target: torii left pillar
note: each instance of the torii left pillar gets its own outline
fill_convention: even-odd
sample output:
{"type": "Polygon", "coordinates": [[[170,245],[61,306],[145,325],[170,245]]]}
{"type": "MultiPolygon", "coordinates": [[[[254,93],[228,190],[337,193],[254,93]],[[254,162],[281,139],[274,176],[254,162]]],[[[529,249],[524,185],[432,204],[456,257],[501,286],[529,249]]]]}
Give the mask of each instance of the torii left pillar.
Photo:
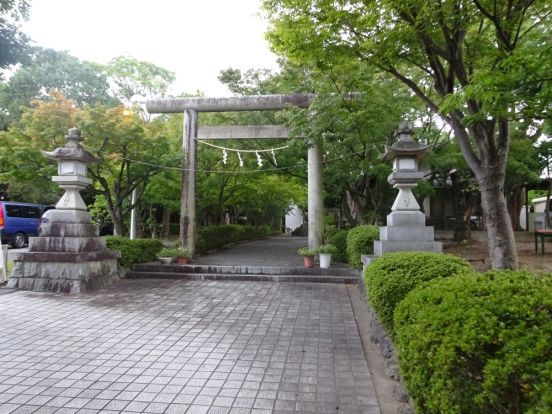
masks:
{"type": "Polygon", "coordinates": [[[197,165],[196,142],[198,134],[198,112],[194,110],[186,110],[184,113],[183,138],[182,185],[181,189],[182,193],[180,221],[180,243],[188,249],[193,254],[195,254],[196,242],[196,187],[197,165]]]}

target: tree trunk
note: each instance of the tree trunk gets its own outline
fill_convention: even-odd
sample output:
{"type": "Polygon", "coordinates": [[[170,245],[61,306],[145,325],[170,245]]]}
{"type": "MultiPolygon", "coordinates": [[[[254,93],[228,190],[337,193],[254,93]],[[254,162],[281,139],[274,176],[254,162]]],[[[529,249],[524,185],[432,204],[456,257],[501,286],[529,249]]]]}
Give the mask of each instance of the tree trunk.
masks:
{"type": "Polygon", "coordinates": [[[479,154],[475,153],[474,148],[470,145],[470,141],[466,127],[463,123],[461,114],[455,112],[449,119],[454,131],[464,157],[470,168],[475,174],[481,195],[482,210],[487,230],[489,253],[492,269],[518,269],[518,259],[514,233],[508,210],[504,193],[505,172],[509,143],[508,125],[506,121],[490,122],[477,124],[469,129],[478,148],[479,154]],[[496,132],[499,137],[494,137],[496,132]],[[497,133],[494,128],[498,127],[497,133]]]}
{"type": "Polygon", "coordinates": [[[163,209],[162,223],[161,236],[163,238],[168,238],[170,234],[170,226],[171,210],[165,207],[163,209]]]}
{"type": "Polygon", "coordinates": [[[494,269],[518,269],[518,259],[514,234],[502,186],[503,180],[496,176],[493,169],[487,169],[482,172],[483,177],[478,177],[479,186],[481,194],[482,208],[487,230],[488,244],[491,261],[491,267],[494,269]]]}
{"type": "Polygon", "coordinates": [[[116,211],[115,211],[108,209],[113,223],[113,234],[116,236],[123,236],[123,227],[122,220],[116,211]]]}
{"type": "Polygon", "coordinates": [[[520,220],[520,216],[524,203],[524,187],[515,187],[512,191],[507,199],[508,210],[510,214],[513,230],[521,230],[520,220]]]}
{"type": "Polygon", "coordinates": [[[462,191],[460,178],[457,171],[450,174],[453,188],[453,195],[456,221],[453,238],[455,242],[461,242],[465,240],[471,240],[471,230],[469,224],[471,214],[468,211],[467,195],[462,191]]]}

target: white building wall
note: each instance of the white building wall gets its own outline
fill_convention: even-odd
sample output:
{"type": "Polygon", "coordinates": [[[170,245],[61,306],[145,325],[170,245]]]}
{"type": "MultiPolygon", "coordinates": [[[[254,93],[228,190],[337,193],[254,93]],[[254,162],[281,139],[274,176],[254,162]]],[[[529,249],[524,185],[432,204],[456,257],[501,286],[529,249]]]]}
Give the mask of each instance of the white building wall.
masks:
{"type": "Polygon", "coordinates": [[[297,206],[293,206],[290,211],[286,214],[285,219],[286,233],[291,232],[303,224],[304,220],[303,219],[303,211],[299,208],[297,206]]]}

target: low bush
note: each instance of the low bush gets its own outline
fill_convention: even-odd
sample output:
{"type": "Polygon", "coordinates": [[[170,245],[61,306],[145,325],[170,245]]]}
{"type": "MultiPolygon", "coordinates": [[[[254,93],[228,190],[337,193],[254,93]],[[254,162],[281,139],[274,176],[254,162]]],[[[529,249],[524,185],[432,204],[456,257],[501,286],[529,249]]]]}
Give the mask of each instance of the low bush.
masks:
{"type": "Polygon", "coordinates": [[[317,253],[316,249],[312,249],[308,247],[302,247],[298,249],[297,253],[301,256],[307,256],[314,257],[317,253]]]}
{"type": "Polygon", "coordinates": [[[348,231],[347,238],[347,261],[353,268],[362,269],[361,254],[373,254],[373,242],[379,238],[379,227],[374,225],[363,225],[352,228],[348,231]]]}
{"type": "Polygon", "coordinates": [[[337,262],[347,262],[347,238],[348,230],[339,230],[332,235],[327,238],[328,242],[336,247],[337,251],[335,255],[333,255],[333,260],[337,262]]]}
{"type": "Polygon", "coordinates": [[[211,226],[199,229],[197,233],[196,253],[201,254],[218,249],[229,243],[234,243],[245,240],[252,240],[267,237],[274,233],[269,226],[246,226],[231,224],[228,225],[211,226]]]}
{"type": "Polygon", "coordinates": [[[160,258],[164,258],[171,257],[169,258],[180,257],[185,257],[190,258],[191,254],[189,250],[185,248],[176,247],[174,248],[164,248],[157,252],[156,257],[160,258]]]}
{"type": "Polygon", "coordinates": [[[454,255],[428,252],[396,252],[387,254],[378,258],[366,268],[364,276],[368,300],[378,315],[383,325],[392,336],[394,334],[393,325],[393,316],[396,307],[410,291],[422,282],[441,277],[447,277],[470,271],[472,267],[464,260],[454,255]]]}
{"type": "Polygon", "coordinates": [[[156,260],[156,255],[163,247],[162,241],[155,239],[136,239],[132,240],[126,237],[116,236],[108,236],[106,239],[106,244],[109,249],[117,250],[121,251],[121,258],[118,259],[118,266],[125,268],[130,268],[133,264],[138,263],[150,262],[156,260]]]}
{"type": "Polygon", "coordinates": [[[402,376],[419,412],[428,414],[445,413],[501,414],[518,413],[552,413],[552,279],[552,275],[536,276],[526,272],[492,271],[482,274],[469,273],[450,278],[434,280],[415,289],[399,304],[395,313],[396,343],[398,347],[402,376]]]}
{"type": "Polygon", "coordinates": [[[323,244],[316,248],[315,250],[317,254],[330,254],[335,257],[335,254],[337,254],[337,249],[334,245],[330,244],[323,244]]]}

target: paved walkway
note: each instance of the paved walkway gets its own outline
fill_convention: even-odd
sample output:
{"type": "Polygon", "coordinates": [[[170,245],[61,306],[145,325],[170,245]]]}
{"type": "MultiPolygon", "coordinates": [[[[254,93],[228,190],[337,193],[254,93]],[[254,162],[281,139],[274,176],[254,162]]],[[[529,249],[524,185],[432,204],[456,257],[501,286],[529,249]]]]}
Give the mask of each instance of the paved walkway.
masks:
{"type": "MultiPolygon", "coordinates": [[[[193,264],[218,265],[238,266],[242,265],[257,266],[298,267],[303,267],[303,257],[298,255],[297,250],[301,247],[307,246],[308,242],[306,237],[283,236],[275,236],[264,239],[233,244],[207,255],[198,257],[193,260],[193,264]]],[[[348,267],[345,264],[332,262],[332,268],[348,267]]]]}
{"type": "Polygon", "coordinates": [[[346,287],[339,284],[251,282],[209,282],[154,280],[126,280],[96,294],[72,296],[21,291],[0,295],[0,308],[3,314],[0,335],[0,413],[224,413],[380,413],[346,287]]]}
{"type": "Polygon", "coordinates": [[[303,237],[283,236],[276,236],[260,240],[244,242],[233,244],[207,255],[199,257],[193,260],[193,264],[224,265],[245,265],[256,266],[260,265],[269,266],[292,267],[303,266],[303,258],[296,253],[299,248],[307,245],[307,238],[303,237]]]}

